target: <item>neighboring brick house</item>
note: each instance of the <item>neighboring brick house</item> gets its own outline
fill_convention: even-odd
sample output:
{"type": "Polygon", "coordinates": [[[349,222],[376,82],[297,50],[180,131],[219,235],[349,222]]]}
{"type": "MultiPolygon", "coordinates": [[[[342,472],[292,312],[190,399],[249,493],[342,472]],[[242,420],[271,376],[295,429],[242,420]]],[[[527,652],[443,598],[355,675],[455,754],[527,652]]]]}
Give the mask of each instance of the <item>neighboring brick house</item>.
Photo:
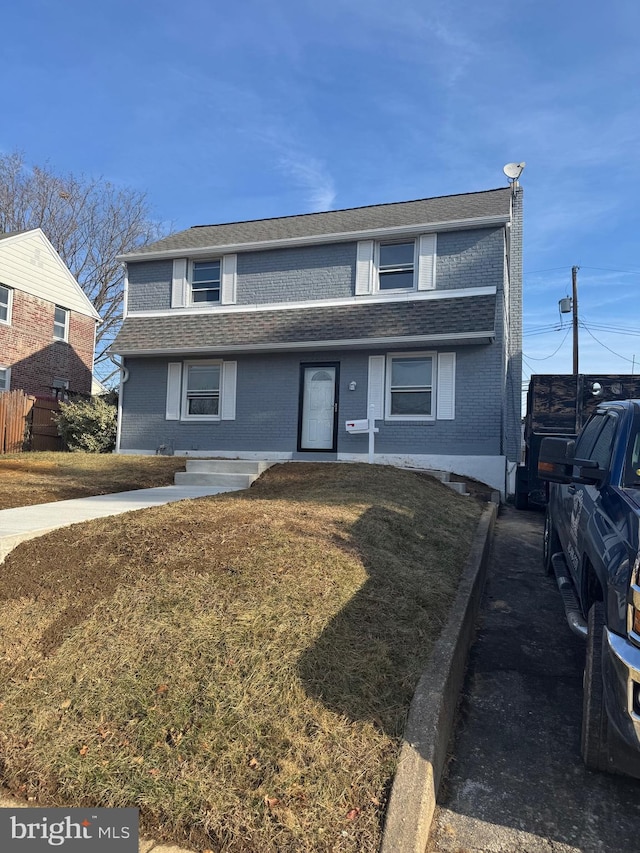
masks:
{"type": "Polygon", "coordinates": [[[161,446],[172,447],[177,454],[258,459],[321,459],[351,461],[368,459],[368,435],[348,433],[346,421],[375,417],[375,462],[442,469],[477,478],[509,492],[520,447],[522,194],[516,182],[512,187],[474,193],[263,220],[190,228],[122,257],[128,268],[125,320],[112,349],[123,358],[118,441],[119,453],[153,453],[161,446]]]}
{"type": "Polygon", "coordinates": [[[91,394],[96,325],[99,315],[41,229],[28,231],[0,234],[0,391],[20,389],[36,396],[46,397],[59,396],[62,390],[83,394],[91,394]]]}

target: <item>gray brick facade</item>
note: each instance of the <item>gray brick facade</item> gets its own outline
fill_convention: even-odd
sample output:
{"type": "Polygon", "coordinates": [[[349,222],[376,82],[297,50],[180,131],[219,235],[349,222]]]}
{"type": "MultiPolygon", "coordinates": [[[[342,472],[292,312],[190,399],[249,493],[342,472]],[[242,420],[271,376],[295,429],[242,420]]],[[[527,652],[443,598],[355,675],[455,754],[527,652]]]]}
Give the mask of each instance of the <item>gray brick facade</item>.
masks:
{"type": "MultiPolygon", "coordinates": [[[[338,453],[367,453],[367,436],[349,435],[344,426],[346,420],[367,417],[368,357],[394,351],[377,350],[372,351],[318,351],[299,354],[231,356],[238,363],[236,420],[189,423],[165,420],[168,358],[126,359],[129,379],[123,386],[122,402],[124,411],[120,450],[153,451],[163,444],[191,452],[263,452],[289,454],[294,451],[294,458],[309,458],[307,453],[297,453],[301,366],[310,363],[339,362],[340,380],[338,395],[338,453]],[[355,380],[356,390],[350,391],[349,386],[355,380]]],[[[421,423],[380,421],[375,452],[382,453],[473,455],[497,455],[500,451],[500,389],[493,380],[492,360],[500,359],[495,346],[457,348],[456,419],[421,423]]]]}
{"type": "Polygon", "coordinates": [[[353,296],[355,291],[356,243],[339,243],[338,244],[242,253],[238,254],[238,266],[237,303],[243,305],[331,299],[353,296]]]}
{"type": "Polygon", "coordinates": [[[295,217],[188,229],[128,257],[128,316],[112,349],[124,356],[128,379],[122,386],[119,450],[153,452],[163,444],[177,451],[206,455],[266,455],[297,459],[363,458],[367,454],[368,436],[347,434],[345,420],[367,418],[369,356],[401,352],[455,353],[455,416],[429,421],[378,420],[375,453],[404,461],[436,459],[458,473],[490,472],[492,484],[501,489],[519,454],[522,326],[522,190],[507,188],[479,193],[295,217]],[[387,293],[388,299],[356,297],[357,239],[377,239],[377,234],[351,239],[360,228],[410,228],[408,240],[416,238],[422,226],[437,233],[435,292],[387,293]],[[235,419],[201,422],[166,420],[168,362],[207,357],[237,362],[235,419]],[[298,451],[302,364],[338,362],[339,366],[337,450],[324,454],[298,451]],[[236,254],[235,306],[204,310],[171,310],[173,258],[204,257],[209,247],[213,256],[236,254]],[[473,288],[496,288],[488,291],[467,295],[473,288]],[[286,305],[313,301],[313,307],[286,305]],[[136,312],[156,312],[156,316],[136,316],[136,312]],[[307,235],[310,243],[292,246],[307,235]],[[257,250],[256,243],[276,241],[257,250]]]}

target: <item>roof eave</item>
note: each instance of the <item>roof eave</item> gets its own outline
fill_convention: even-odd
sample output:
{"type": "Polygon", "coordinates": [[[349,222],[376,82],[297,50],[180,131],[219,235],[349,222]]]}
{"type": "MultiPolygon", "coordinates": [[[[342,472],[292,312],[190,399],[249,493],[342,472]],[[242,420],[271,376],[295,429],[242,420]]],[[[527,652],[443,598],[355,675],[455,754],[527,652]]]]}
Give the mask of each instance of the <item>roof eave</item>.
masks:
{"type": "Polygon", "coordinates": [[[495,330],[482,330],[478,331],[457,333],[453,332],[437,334],[348,339],[309,341],[268,342],[252,344],[233,344],[193,347],[184,346],[131,349],[117,347],[117,341],[109,348],[109,352],[125,357],[176,355],[182,356],[231,353],[280,352],[290,350],[349,349],[366,349],[376,347],[415,345],[453,346],[486,345],[493,343],[495,339],[495,330]]]}

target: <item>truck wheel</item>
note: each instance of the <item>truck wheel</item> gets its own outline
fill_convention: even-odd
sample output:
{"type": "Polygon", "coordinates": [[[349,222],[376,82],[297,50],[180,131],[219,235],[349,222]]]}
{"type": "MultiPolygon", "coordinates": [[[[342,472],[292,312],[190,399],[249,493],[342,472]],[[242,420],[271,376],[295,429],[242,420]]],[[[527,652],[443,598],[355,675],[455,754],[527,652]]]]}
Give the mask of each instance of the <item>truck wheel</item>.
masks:
{"type": "Polygon", "coordinates": [[[610,772],[614,769],[610,761],[608,722],[604,701],[602,670],[602,653],[604,622],[604,607],[602,602],[595,602],[588,613],[588,635],[583,687],[583,707],[581,745],[581,752],[585,764],[590,770],[610,772]]]}
{"type": "Polygon", "coordinates": [[[547,507],[545,519],[543,538],[543,563],[545,571],[549,575],[553,575],[554,571],[551,559],[552,555],[562,550],[559,538],[556,530],[551,520],[549,508],[547,507]]]}

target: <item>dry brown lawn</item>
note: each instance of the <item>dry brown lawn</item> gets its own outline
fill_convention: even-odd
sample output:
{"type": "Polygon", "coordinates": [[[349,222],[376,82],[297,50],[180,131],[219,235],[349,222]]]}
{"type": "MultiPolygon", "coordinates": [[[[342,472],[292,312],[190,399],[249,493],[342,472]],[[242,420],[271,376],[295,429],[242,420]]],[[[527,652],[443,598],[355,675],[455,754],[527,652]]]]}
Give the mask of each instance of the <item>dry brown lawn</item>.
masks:
{"type": "Polygon", "coordinates": [[[184,469],[186,459],[177,457],[149,456],[131,456],[107,454],[44,452],[0,455],[0,510],[9,508],[83,497],[172,484],[175,471],[184,469]]]}
{"type": "Polygon", "coordinates": [[[169,505],[72,527],[20,545],[6,560],[0,592],[0,778],[16,794],[52,805],[139,806],[143,832],[184,845],[232,853],[303,853],[309,851],[373,853],[379,846],[385,807],[410,698],[447,614],[481,509],[479,502],[457,495],[428,477],[382,466],[295,463],[273,467],[247,491],[169,505]]]}

